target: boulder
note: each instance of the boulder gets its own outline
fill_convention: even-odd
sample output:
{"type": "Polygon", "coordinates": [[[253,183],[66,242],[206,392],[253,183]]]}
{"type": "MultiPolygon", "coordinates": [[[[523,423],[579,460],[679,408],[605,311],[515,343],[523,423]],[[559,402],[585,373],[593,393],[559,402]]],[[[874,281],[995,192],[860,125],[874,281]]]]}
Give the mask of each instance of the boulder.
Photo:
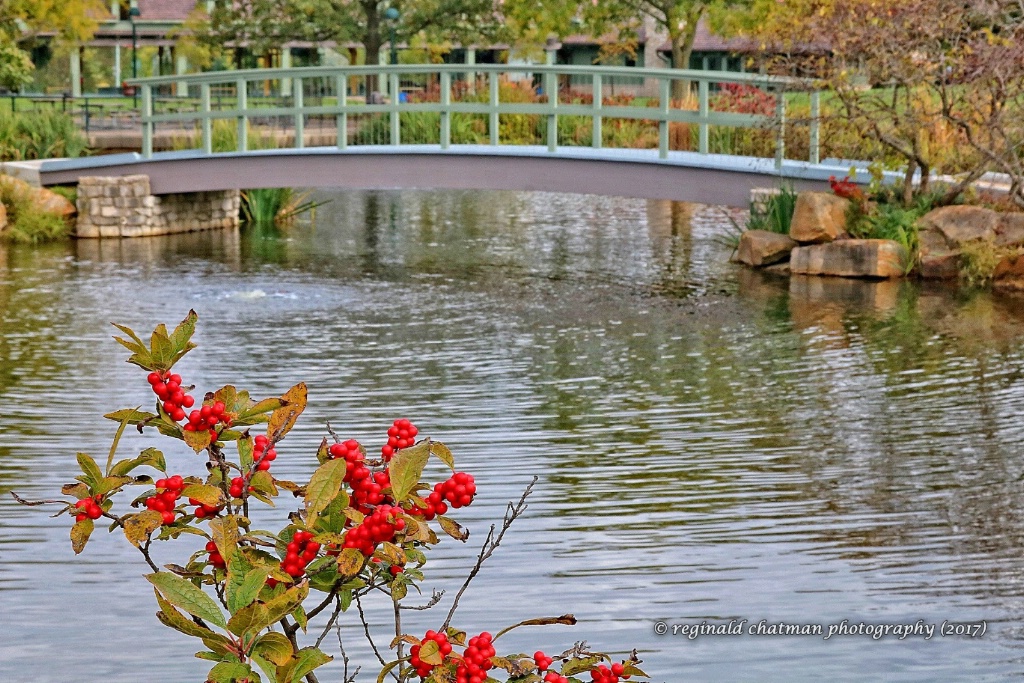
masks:
{"type": "Polygon", "coordinates": [[[998,246],[1019,246],[1024,245],[1024,213],[1005,213],[1000,215],[998,224],[996,228],[996,233],[995,244],[998,246]]]}
{"type": "Polygon", "coordinates": [[[1024,254],[1005,256],[997,265],[993,274],[993,287],[998,289],[1014,291],[1024,291],[1024,254]]]}
{"type": "Polygon", "coordinates": [[[797,246],[797,243],[785,235],[762,230],[748,230],[741,235],[737,255],[738,261],[747,265],[756,267],[768,265],[781,261],[788,257],[792,249],[797,246]]]}
{"type": "MultiPolygon", "coordinates": [[[[1001,224],[1000,213],[979,206],[957,205],[943,207],[933,210],[918,220],[919,236],[920,273],[923,278],[934,279],[950,279],[958,277],[961,246],[966,243],[981,240],[996,241],[997,231],[1001,224]]],[[[1006,234],[1012,238],[1013,224],[1007,224],[1010,231],[1006,234]]]]}
{"type": "Polygon", "coordinates": [[[792,239],[802,244],[831,242],[846,233],[846,214],[851,201],[827,192],[801,192],[798,196],[791,224],[789,235],[792,239]]]}
{"type": "Polygon", "coordinates": [[[34,191],[34,202],[38,208],[46,212],[57,214],[66,219],[73,217],[77,212],[75,205],[63,196],[44,188],[36,188],[34,191]]]}
{"type": "Polygon", "coordinates": [[[2,232],[7,228],[8,224],[6,206],[0,203],[0,232],[2,232]]]}
{"type": "Polygon", "coordinates": [[[956,205],[937,208],[922,217],[918,220],[919,232],[937,232],[943,236],[949,248],[954,249],[967,242],[978,240],[994,240],[1000,219],[998,212],[978,206],[956,205]]]}
{"type": "Polygon", "coordinates": [[[792,273],[797,274],[866,278],[882,278],[899,277],[905,274],[904,265],[905,251],[899,243],[889,240],[865,239],[848,239],[825,244],[797,247],[791,252],[790,265],[792,273]]]}

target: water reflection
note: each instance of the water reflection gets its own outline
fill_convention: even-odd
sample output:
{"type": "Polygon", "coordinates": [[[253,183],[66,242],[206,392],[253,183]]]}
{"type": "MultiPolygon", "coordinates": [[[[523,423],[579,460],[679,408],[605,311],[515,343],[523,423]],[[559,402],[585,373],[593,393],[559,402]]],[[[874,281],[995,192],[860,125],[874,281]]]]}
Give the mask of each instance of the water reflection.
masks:
{"type": "MultiPolygon", "coordinates": [[[[785,278],[731,266],[720,240],[730,216],[715,207],[561,195],[500,193],[338,192],[318,210],[315,223],[256,233],[232,232],[0,251],[0,488],[41,495],[66,480],[75,450],[104,453],[112,429],[95,418],[111,404],[146,403],[145,385],[109,340],[108,319],[143,326],[199,310],[201,348],[183,367],[206,390],[234,380],[261,394],[278,393],[300,377],[309,380],[314,401],[278,463],[280,477],[307,477],[325,419],[368,443],[399,413],[417,418],[427,432],[449,443],[486,492],[467,517],[478,536],[534,473],[542,477],[529,517],[463,604],[463,627],[480,630],[546,612],[577,612],[578,629],[541,638],[637,644],[659,680],[678,680],[681,670],[701,679],[814,680],[855,671],[886,680],[954,679],[967,667],[980,678],[1021,673],[1018,621],[1024,592],[1017,555],[1024,535],[1021,441],[1024,310],[1015,299],[957,292],[908,282],[858,283],[839,279],[785,278]],[[990,619],[990,635],[980,641],[905,642],[715,639],[683,642],[654,636],[653,621],[732,617],[826,623],[843,619],[990,619]]],[[[0,607],[34,643],[32,652],[0,644],[0,669],[24,672],[28,681],[64,681],[70,674],[128,681],[150,655],[157,678],[200,680],[187,640],[163,634],[137,576],[143,569],[123,545],[104,538],[72,562],[65,523],[13,505],[0,499],[0,607]],[[57,627],[69,598],[95,615],[97,632],[131,634],[139,647],[114,671],[98,653],[75,662],[69,653],[92,639],[57,627]],[[112,594],[104,578],[126,587],[112,594]]],[[[452,587],[469,561],[463,548],[442,550],[438,587],[452,587]]],[[[509,647],[535,648],[537,635],[512,633],[509,647]]],[[[411,631],[437,626],[418,614],[411,631]]],[[[199,464],[177,452],[182,470],[199,464]]]]}

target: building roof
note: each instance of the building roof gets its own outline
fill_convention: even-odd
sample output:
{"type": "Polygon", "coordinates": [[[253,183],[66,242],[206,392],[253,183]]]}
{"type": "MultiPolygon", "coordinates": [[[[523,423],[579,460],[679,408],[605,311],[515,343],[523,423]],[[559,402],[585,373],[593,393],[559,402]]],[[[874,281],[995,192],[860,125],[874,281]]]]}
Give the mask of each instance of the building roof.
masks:
{"type": "Polygon", "coordinates": [[[138,0],[138,7],[141,14],[140,19],[158,21],[184,21],[196,5],[197,0],[138,0]]]}
{"type": "MultiPolygon", "coordinates": [[[[755,42],[747,38],[726,38],[712,32],[706,20],[701,20],[698,25],[693,47],[693,52],[728,52],[732,53],[757,51],[758,47],[755,42]]],[[[666,41],[658,47],[658,51],[671,52],[671,41],[666,41]]]]}

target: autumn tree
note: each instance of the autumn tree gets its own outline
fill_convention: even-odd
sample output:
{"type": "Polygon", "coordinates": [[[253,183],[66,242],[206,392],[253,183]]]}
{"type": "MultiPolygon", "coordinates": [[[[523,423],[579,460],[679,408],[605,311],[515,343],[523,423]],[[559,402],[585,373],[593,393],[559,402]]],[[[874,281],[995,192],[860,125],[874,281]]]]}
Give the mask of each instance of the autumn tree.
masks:
{"type": "Polygon", "coordinates": [[[1024,133],[1020,108],[1024,92],[1024,4],[1019,0],[842,0],[792,0],[783,4],[772,0],[755,0],[746,12],[735,13],[719,23],[725,32],[747,36],[760,42],[766,67],[775,72],[816,76],[820,84],[834,93],[835,112],[846,126],[874,140],[904,162],[903,200],[910,202],[915,191],[929,193],[934,172],[957,173],[957,181],[949,184],[939,203],[950,202],[989,169],[1010,174],[1013,194],[1020,203],[1024,171],[1020,164],[1024,133]]]}
{"type": "Polygon", "coordinates": [[[98,19],[109,14],[109,8],[100,0],[3,0],[0,4],[0,84],[13,90],[31,81],[32,65],[26,49],[41,34],[55,34],[57,41],[66,44],[75,44],[89,39],[95,31],[98,19]]]}

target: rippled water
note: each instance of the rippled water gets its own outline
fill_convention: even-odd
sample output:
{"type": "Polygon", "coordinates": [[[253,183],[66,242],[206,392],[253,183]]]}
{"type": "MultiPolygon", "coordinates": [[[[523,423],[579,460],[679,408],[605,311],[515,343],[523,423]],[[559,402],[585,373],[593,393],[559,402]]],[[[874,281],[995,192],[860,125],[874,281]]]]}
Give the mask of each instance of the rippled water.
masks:
{"type": "MultiPolygon", "coordinates": [[[[325,421],[373,446],[392,419],[405,415],[453,449],[462,467],[478,475],[479,501],[461,515],[475,534],[467,547],[442,546],[426,588],[455,590],[486,531],[535,474],[540,478],[529,510],[464,599],[457,623],[470,630],[494,630],[523,618],[574,612],[580,625],[510,633],[507,649],[558,651],[580,639],[619,653],[636,646],[654,680],[996,680],[1024,673],[1022,538],[1024,308],[1018,300],[921,288],[916,284],[777,279],[731,267],[719,239],[729,224],[723,209],[541,193],[333,193],[314,221],[280,235],[208,234],[27,249],[0,247],[0,490],[47,497],[72,476],[76,450],[104,457],[114,429],[101,412],[150,401],[144,377],[110,339],[111,319],[141,328],[180,319],[190,306],[200,313],[199,347],[180,367],[204,391],[232,381],[271,396],[303,378],[310,384],[311,405],[274,466],[282,478],[308,477],[325,421]],[[983,638],[868,636],[657,636],[654,626],[729,621],[804,624],[986,622],[983,638]]],[[[82,556],[71,555],[65,519],[17,505],[0,497],[0,681],[201,681],[206,668],[189,639],[158,625],[142,561],[120,538],[97,533],[82,556]]],[[[355,662],[371,663],[351,620],[341,633],[355,662]]],[[[416,612],[407,616],[409,633],[436,627],[443,614],[416,612]]],[[[200,473],[198,458],[168,448],[174,470],[200,473]]],[[[179,554],[160,548],[160,562],[180,561],[179,554]]],[[[152,443],[134,435],[124,448],[152,443]]],[[[320,680],[342,680],[336,667],[320,680]]]]}

